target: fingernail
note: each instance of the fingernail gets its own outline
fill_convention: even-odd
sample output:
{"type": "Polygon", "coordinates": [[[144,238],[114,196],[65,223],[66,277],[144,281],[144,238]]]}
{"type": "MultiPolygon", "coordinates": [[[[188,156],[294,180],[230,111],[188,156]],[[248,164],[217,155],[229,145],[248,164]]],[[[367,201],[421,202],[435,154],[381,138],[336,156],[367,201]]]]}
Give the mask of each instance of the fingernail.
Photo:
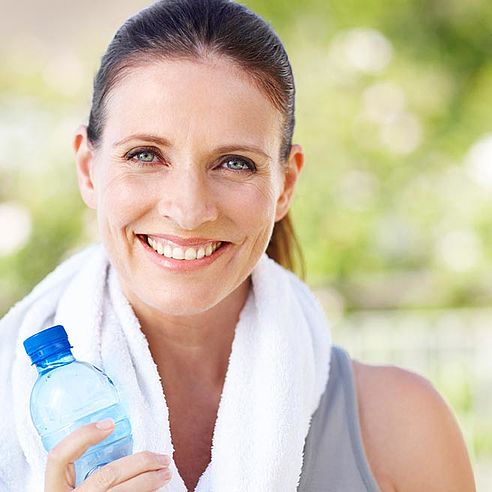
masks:
{"type": "Polygon", "coordinates": [[[163,469],[158,471],[158,472],[162,477],[162,478],[166,480],[171,478],[172,474],[168,469],[163,469]]]}
{"type": "Polygon", "coordinates": [[[157,457],[158,462],[164,465],[166,465],[170,464],[171,460],[169,456],[167,455],[160,455],[160,453],[157,457]]]}
{"type": "Polygon", "coordinates": [[[110,418],[107,418],[96,423],[96,427],[101,430],[107,430],[111,429],[114,425],[114,421],[110,418]]]}

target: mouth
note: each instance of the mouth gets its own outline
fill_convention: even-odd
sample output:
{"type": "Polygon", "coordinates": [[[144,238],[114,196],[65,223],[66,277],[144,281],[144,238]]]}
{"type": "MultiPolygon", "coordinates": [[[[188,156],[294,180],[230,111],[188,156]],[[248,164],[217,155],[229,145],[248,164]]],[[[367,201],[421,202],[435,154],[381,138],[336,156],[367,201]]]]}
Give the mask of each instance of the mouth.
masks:
{"type": "Polygon", "coordinates": [[[172,260],[176,260],[180,262],[189,262],[200,263],[211,257],[216,255],[219,250],[221,250],[231,243],[223,241],[213,241],[207,242],[201,245],[189,246],[180,246],[164,240],[153,238],[143,234],[137,234],[138,239],[155,253],[160,256],[172,260]]]}

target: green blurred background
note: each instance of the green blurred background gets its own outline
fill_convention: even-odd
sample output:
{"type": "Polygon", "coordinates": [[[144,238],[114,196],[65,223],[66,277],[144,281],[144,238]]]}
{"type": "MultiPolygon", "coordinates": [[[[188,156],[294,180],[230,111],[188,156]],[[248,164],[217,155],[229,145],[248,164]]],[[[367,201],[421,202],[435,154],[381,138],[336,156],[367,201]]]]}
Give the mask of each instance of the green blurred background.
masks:
{"type": "MultiPolygon", "coordinates": [[[[288,0],[252,0],[245,3],[271,23],[285,43],[293,65],[298,88],[296,141],[304,146],[306,163],[293,206],[294,219],[306,255],[308,283],[316,290],[332,321],[335,341],[348,349],[354,357],[368,362],[397,364],[424,374],[442,392],[458,416],[475,468],[479,490],[492,490],[492,333],[490,329],[492,284],[492,146],[492,3],[488,0],[288,0]]],[[[67,2],[63,0],[2,2],[2,41],[0,55],[0,316],[61,260],[97,238],[94,215],[84,207],[77,190],[71,145],[73,130],[88,117],[92,78],[107,43],[121,22],[149,2],[135,0],[67,2]]]]}

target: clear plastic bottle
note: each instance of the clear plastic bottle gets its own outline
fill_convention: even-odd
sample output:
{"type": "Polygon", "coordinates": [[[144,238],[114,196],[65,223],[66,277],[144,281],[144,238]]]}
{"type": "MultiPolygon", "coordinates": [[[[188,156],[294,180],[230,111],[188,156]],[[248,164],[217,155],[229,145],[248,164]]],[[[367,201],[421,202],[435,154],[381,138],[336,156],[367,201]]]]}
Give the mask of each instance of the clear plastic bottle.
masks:
{"type": "Polygon", "coordinates": [[[107,418],[112,418],[115,423],[115,429],[105,440],[90,448],[75,462],[76,486],[99,468],[112,461],[132,453],[133,443],[130,423],[120,402],[117,390],[110,378],[98,368],[86,362],[76,360],[73,356],[67,334],[63,326],[58,325],[42,331],[24,340],[24,347],[32,362],[36,367],[39,374],[31,393],[30,410],[33,423],[42,440],[44,448],[49,451],[61,440],[80,426],[107,418]]]}

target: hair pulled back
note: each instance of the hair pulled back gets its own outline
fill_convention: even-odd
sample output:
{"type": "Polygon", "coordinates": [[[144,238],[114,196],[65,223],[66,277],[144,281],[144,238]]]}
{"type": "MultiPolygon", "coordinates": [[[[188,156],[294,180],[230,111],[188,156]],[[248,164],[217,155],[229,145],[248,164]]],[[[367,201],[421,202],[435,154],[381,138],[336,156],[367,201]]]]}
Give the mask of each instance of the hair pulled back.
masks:
{"type": "MultiPolygon", "coordinates": [[[[100,67],[94,79],[92,103],[87,131],[89,140],[95,148],[100,141],[105,121],[105,103],[112,88],[134,67],[161,59],[204,59],[210,56],[225,57],[244,71],[283,116],[282,138],[279,159],[282,165],[286,164],[290,151],[295,122],[295,85],[290,62],[281,41],[271,27],[261,18],[244,6],[229,0],[160,0],[128,19],[117,31],[102,58],[100,67]]],[[[266,253],[283,266],[293,271],[299,266],[301,277],[304,273],[302,253],[295,235],[289,214],[276,223],[266,253]]]]}

